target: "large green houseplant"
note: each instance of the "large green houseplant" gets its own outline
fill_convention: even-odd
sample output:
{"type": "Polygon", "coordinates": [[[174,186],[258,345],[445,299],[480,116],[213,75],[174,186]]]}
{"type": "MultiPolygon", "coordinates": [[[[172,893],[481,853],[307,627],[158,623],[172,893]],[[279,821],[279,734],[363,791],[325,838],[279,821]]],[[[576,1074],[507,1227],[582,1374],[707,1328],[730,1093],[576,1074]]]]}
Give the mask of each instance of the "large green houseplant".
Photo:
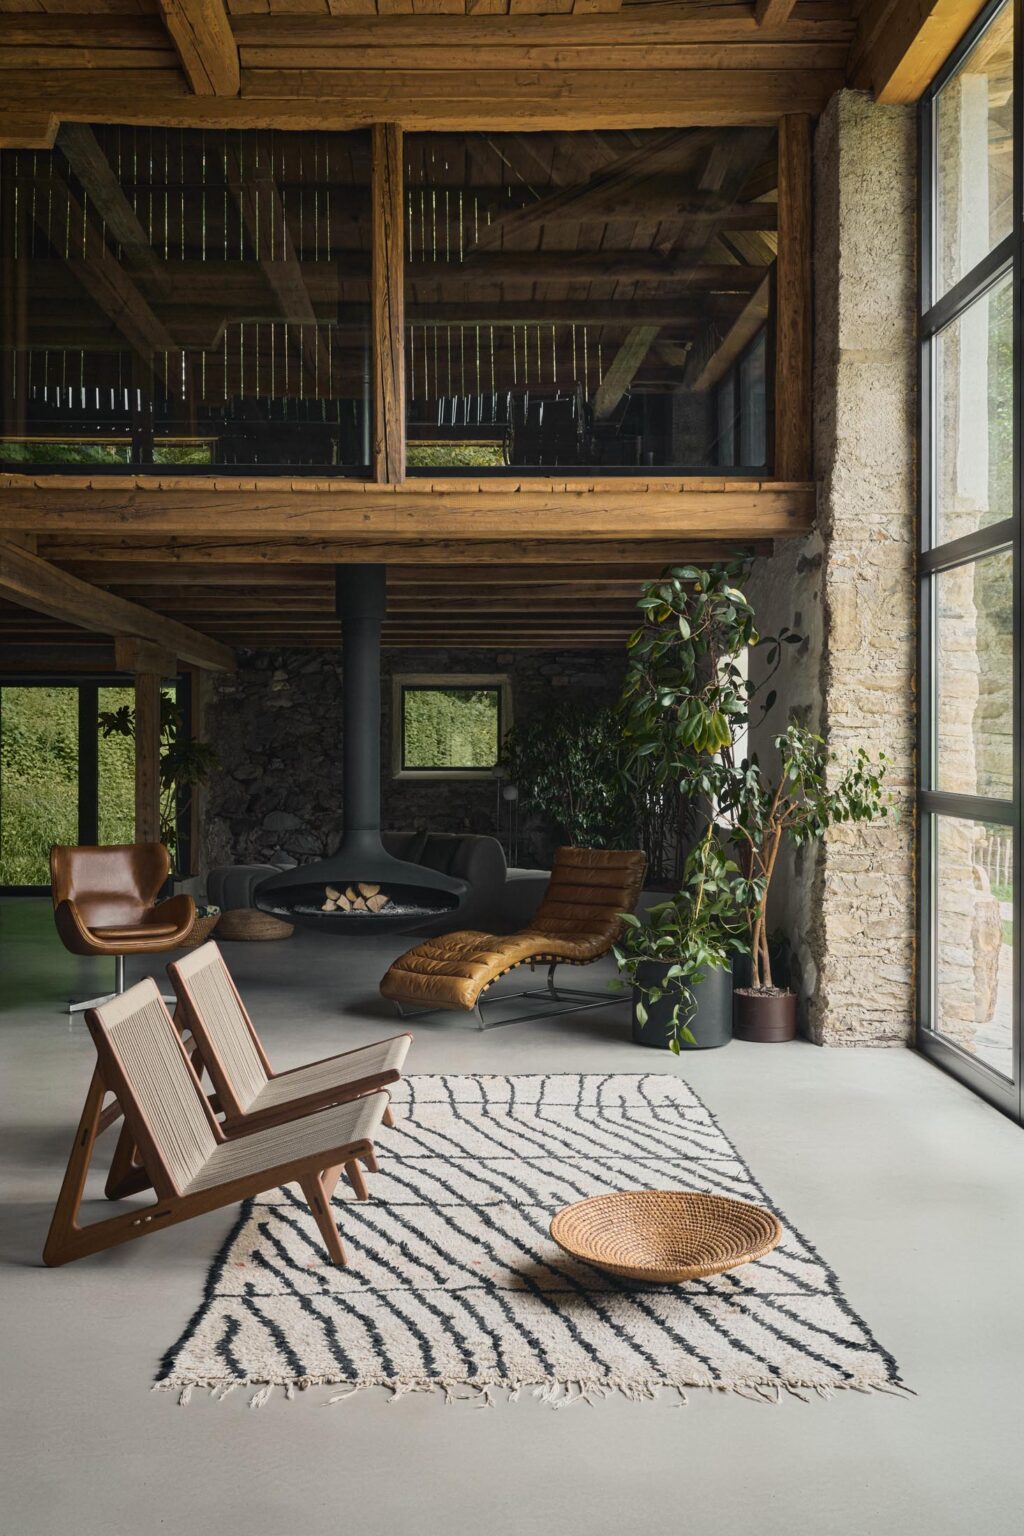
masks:
{"type": "Polygon", "coordinates": [[[644,587],[639,603],[644,620],[629,640],[627,675],[618,711],[623,735],[622,772],[627,786],[651,781],[689,806],[692,829],[703,828],[684,862],[678,893],[640,918],[628,917],[618,959],[634,990],[634,1035],[642,1044],[664,1043],[673,1048],[724,1044],[731,1031],[731,962],[749,942],[745,911],[759,889],[757,876],[730,857],[722,836],[714,788],[700,784],[720,764],[733,768],[736,739],[747,727],[762,691],[759,719],[776,702],[767,685],[779,665],[782,645],[798,639],[788,631],[763,642],[756,633],[753,609],[739,585],[750,567],[746,558],[703,567],[679,566],[644,587]],[[754,684],[742,664],[749,646],[768,646],[767,676],[754,684]],[[658,1023],[652,1040],[651,1017],[658,1023]]]}
{"type": "Polygon", "coordinates": [[[696,782],[715,795],[748,878],[735,887],[744,911],[751,961],[751,985],[736,991],[735,1030],[737,1037],[760,1041],[791,1039],[796,1031],[796,996],[788,989],[774,986],[767,923],[767,902],[781,850],[787,842],[796,848],[822,839],[830,828],[846,823],[871,821],[888,817],[891,801],[883,785],[890,759],[882,752],[875,760],[861,747],[846,768],[836,776],[837,755],[828,751],[822,738],[792,719],[784,732],[773,738],[777,761],[770,772],[754,757],[740,765],[714,763],[696,782]]]}
{"type": "MultiPolygon", "coordinates": [[[[777,763],[766,769],[754,755],[740,759],[740,743],[751,725],[760,725],[777,700],[771,682],[780,664],[783,647],[799,644],[801,637],[786,627],[770,638],[757,635],[753,610],[739,584],[747,569],[745,560],[701,569],[681,566],[647,587],[640,602],[646,621],[630,640],[631,661],[623,705],[631,761],[654,755],[662,775],[675,781],[734,852],[735,862],[715,920],[724,926],[719,965],[739,947],[750,949],[753,984],[736,994],[737,1033],[753,1039],[784,1039],[795,1033],[795,995],[773,985],[766,919],[768,897],[781,848],[786,840],[796,846],[822,838],[830,826],[887,815],[889,805],[882,785],[888,761],[857,751],[853,762],[838,778],[822,739],[794,720],[774,740],[777,763]],[[754,682],[743,665],[744,653],[756,646],[765,652],[765,672],[754,682]],[[736,946],[735,918],[740,917],[746,943],[736,946]]],[[[686,964],[675,980],[681,989],[687,985],[686,964]]],[[[657,931],[649,925],[642,941],[651,943],[657,931]]],[[[634,929],[630,947],[639,942],[634,929]]]]}

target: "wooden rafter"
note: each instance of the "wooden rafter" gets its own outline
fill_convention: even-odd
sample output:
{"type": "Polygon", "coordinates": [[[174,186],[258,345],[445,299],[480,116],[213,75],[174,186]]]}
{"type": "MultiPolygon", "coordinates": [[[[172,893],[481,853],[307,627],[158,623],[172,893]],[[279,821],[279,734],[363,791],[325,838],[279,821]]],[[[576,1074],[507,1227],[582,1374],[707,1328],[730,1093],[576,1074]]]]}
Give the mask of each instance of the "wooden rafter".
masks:
{"type": "Polygon", "coordinates": [[[849,71],[851,84],[872,91],[878,101],[890,103],[910,103],[918,100],[984,6],[986,0],[864,0],[858,15],[858,34],[849,71]]]}
{"type": "Polygon", "coordinates": [[[697,392],[714,388],[734,364],[767,321],[770,312],[771,290],[770,278],[766,277],[711,353],[702,359],[693,353],[683,383],[697,392]]]}
{"type": "Polygon", "coordinates": [[[791,19],[796,6],[796,0],[756,0],[755,9],[755,19],[759,27],[771,28],[782,27],[791,19]]]}
{"type": "Polygon", "coordinates": [[[44,559],[7,542],[0,542],[0,593],[24,608],[107,635],[131,635],[150,640],[184,660],[205,668],[232,672],[236,666],[230,649],[187,626],[165,619],[136,603],[109,594],[65,572],[44,559]]]}
{"type": "Polygon", "coordinates": [[[32,210],[38,227],[48,236],[53,228],[65,231],[67,239],[66,265],[98,307],[124,338],[148,371],[151,367],[166,383],[171,366],[166,354],[177,350],[177,342],[155,313],[130,274],[116,260],[100,233],[58,171],[54,169],[50,181],[54,201],[32,199],[32,210]]]}
{"type": "Polygon", "coordinates": [[[658,325],[640,325],[632,328],[622,343],[607,370],[593,400],[594,421],[601,422],[609,419],[628,390],[637,372],[659,332],[658,325]]]}
{"type": "Polygon", "coordinates": [[[198,96],[237,96],[240,86],[240,71],[238,50],[223,0],[158,0],[164,23],[173,42],[191,89],[198,96]]]}
{"type": "Polygon", "coordinates": [[[144,228],[91,128],[82,123],[67,123],[62,126],[57,139],[57,146],[64,156],[83,190],[87,193],[93,213],[103,219],[108,234],[121,248],[122,257],[129,265],[151,281],[159,281],[159,264],[144,228]]]}

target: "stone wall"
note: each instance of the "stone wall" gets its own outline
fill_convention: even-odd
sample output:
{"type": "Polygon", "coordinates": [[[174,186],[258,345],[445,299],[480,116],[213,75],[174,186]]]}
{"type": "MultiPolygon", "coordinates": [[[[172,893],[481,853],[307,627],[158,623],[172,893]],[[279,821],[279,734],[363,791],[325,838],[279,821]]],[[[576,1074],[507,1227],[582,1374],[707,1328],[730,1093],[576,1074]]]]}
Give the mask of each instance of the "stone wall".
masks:
{"type": "MultiPolygon", "coordinates": [[[[342,722],[342,671],[340,650],[281,650],[241,652],[238,672],[213,678],[203,712],[204,735],[217,743],[222,766],[203,797],[202,868],[230,862],[264,862],[280,851],[301,862],[334,851],[343,827],[342,722]]],[[[456,674],[507,674],[511,680],[513,722],[530,718],[560,698],[610,703],[619,695],[624,668],[624,650],[563,652],[447,650],[385,650],[382,662],[382,819],[384,828],[496,833],[497,785],[491,780],[441,779],[429,782],[394,778],[391,771],[391,680],[393,673],[456,674]]],[[[523,805],[520,813],[519,864],[548,864],[555,834],[523,805]]]]}
{"type": "MultiPolygon", "coordinates": [[[[916,246],[915,118],[912,108],[878,106],[861,94],[844,90],[833,99],[817,127],[815,143],[815,472],[820,490],[815,534],[759,564],[751,589],[763,633],[787,622],[807,636],[804,646],[792,648],[779,689],[780,700],[822,733],[843,767],[858,745],[893,759],[888,780],[900,803],[898,822],[834,831],[823,847],[789,857],[777,877],[771,920],[791,938],[806,1030],[812,1040],[830,1044],[901,1044],[911,1039],[915,1007],[914,787],[916,634],[915,542],[916,246]]],[[[778,709],[756,743],[763,756],[781,721],[778,709]]]]}

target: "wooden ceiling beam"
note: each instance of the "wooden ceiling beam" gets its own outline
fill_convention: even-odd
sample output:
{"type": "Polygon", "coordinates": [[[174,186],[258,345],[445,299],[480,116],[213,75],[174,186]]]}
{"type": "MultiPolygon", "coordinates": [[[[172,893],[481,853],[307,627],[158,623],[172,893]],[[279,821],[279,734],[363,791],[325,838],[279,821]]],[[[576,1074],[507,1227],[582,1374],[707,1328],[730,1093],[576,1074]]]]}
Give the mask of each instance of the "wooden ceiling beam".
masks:
{"type": "Polygon", "coordinates": [[[104,221],[108,235],[120,246],[128,265],[163,290],[159,263],[143,226],[91,128],[83,123],[65,123],[57,136],[57,146],[70,166],[81,187],[88,195],[92,211],[104,221]]]}
{"type": "Polygon", "coordinates": [[[872,91],[879,103],[916,103],[984,7],[986,0],[864,0],[858,15],[858,32],[849,69],[850,84],[872,91]]]}
{"type": "Polygon", "coordinates": [[[642,528],[646,538],[666,540],[773,538],[805,533],[814,521],[814,484],[732,479],[590,478],[580,480],[500,479],[412,479],[399,486],[344,480],[243,479],[132,476],[39,478],[0,474],[0,531],[111,534],[117,532],[208,537],[213,526],[222,540],[292,534],[380,547],[385,541],[398,557],[403,546],[450,543],[444,557],[477,541],[497,548],[571,541],[623,541],[642,528]]]}
{"type": "Polygon", "coordinates": [[[731,557],[742,550],[757,554],[771,554],[771,539],[685,540],[559,541],[502,543],[483,541],[471,544],[441,539],[401,545],[377,541],[291,541],[268,537],[252,543],[204,539],[153,540],[129,535],[121,538],[46,538],[39,542],[44,557],[72,566],[75,573],[86,580],[190,583],[194,581],[282,581],[282,571],[307,570],[312,559],[330,572],[337,563],[384,562],[391,571],[415,573],[409,579],[430,582],[433,573],[446,580],[452,572],[466,573],[466,580],[496,582],[510,578],[541,582],[548,571],[561,580],[567,571],[639,570],[656,574],[671,564],[731,557]]]}
{"type": "MultiPolygon", "coordinates": [[[[523,11],[506,16],[425,14],[320,16],[292,14],[234,15],[232,25],[240,50],[298,48],[308,55],[343,46],[355,50],[400,44],[448,48],[461,45],[485,50],[547,45],[570,49],[580,45],[624,48],[673,46],[677,44],[756,43],[764,46],[760,25],[750,4],[695,4],[693,0],[663,0],[645,5],[639,18],[633,6],[605,15],[532,15],[523,11]]],[[[851,41],[856,27],[845,4],[818,5],[793,11],[784,23],[773,23],[781,41],[842,44],[851,41]]]]}
{"type": "Polygon", "coordinates": [[[151,641],[178,656],[183,661],[212,670],[233,671],[236,663],[230,650],[187,626],[169,620],[140,605],[112,595],[73,576],[16,545],[0,542],[0,593],[20,605],[63,622],[108,635],[123,635],[151,641]]]}
{"type": "Polygon", "coordinates": [[[183,70],[193,93],[201,97],[237,97],[240,87],[239,55],[224,0],[157,0],[164,24],[177,52],[183,70]]]}
{"type": "Polygon", "coordinates": [[[796,7],[796,0],[756,0],[755,7],[755,20],[759,28],[771,29],[784,27],[791,18],[796,7]]]}
{"type": "Polygon", "coordinates": [[[700,392],[713,388],[733,365],[766,322],[770,313],[771,295],[770,279],[766,277],[757,291],[753,294],[713,351],[702,360],[696,353],[691,353],[691,359],[683,378],[683,386],[700,392]]]}
{"type": "Polygon", "coordinates": [[[74,70],[0,70],[0,141],[15,146],[22,131],[37,144],[48,119],[182,127],[260,128],[270,123],[283,130],[344,130],[396,119],[406,131],[461,132],[545,131],[687,127],[773,126],[785,111],[817,115],[846,78],[842,69],[668,69],[655,67],[637,69],[444,71],[245,72],[240,96],[193,96],[177,71],[116,69],[74,70]]]}

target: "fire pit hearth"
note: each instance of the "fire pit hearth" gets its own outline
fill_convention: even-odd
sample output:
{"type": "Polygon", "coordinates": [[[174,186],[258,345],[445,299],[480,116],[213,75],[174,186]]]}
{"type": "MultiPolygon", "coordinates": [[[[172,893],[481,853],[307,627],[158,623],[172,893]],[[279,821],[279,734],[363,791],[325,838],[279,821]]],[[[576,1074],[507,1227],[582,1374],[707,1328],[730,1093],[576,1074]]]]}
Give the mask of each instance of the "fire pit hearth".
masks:
{"type": "Polygon", "coordinates": [[[253,896],[258,907],[269,914],[332,934],[354,936],[376,932],[408,930],[459,907],[467,891],[465,882],[387,854],[380,837],[380,636],[385,607],[385,567],[378,565],[339,566],[336,587],[343,646],[343,753],[345,831],[337,851],[329,858],[291,869],[260,883],[253,896]]]}

